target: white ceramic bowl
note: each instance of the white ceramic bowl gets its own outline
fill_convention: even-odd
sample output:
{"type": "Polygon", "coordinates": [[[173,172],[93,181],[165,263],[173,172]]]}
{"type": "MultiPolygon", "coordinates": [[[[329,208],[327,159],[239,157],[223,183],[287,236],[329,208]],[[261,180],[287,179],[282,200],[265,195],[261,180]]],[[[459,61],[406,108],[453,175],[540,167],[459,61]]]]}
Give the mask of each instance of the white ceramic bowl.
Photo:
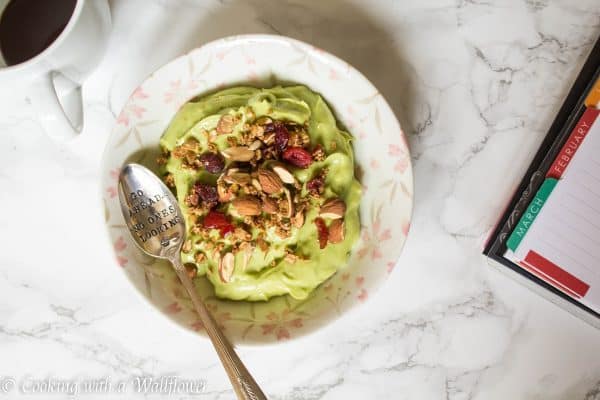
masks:
{"type": "Polygon", "coordinates": [[[413,185],[410,159],[405,137],[392,111],[378,90],[359,72],[345,62],[318,48],[286,37],[266,35],[247,35],[229,37],[209,43],[174,60],[156,71],[135,90],[122,110],[108,142],[102,167],[102,186],[107,228],[113,244],[117,263],[138,290],[156,307],[180,325],[199,332],[203,330],[183,289],[168,264],[144,255],[131,240],[119,208],[117,192],[117,174],[126,159],[152,165],[158,152],[159,139],[180,106],[193,97],[229,86],[245,84],[267,88],[279,83],[301,83],[321,94],[333,109],[338,119],[355,138],[354,145],[359,177],[365,189],[360,208],[361,235],[346,266],[318,288],[307,300],[298,301],[286,296],[259,303],[224,301],[216,298],[210,284],[205,278],[196,279],[196,285],[215,317],[235,343],[251,343],[275,341],[292,338],[316,330],[367,299],[383,282],[396,264],[408,232],[411,217],[413,185]]]}

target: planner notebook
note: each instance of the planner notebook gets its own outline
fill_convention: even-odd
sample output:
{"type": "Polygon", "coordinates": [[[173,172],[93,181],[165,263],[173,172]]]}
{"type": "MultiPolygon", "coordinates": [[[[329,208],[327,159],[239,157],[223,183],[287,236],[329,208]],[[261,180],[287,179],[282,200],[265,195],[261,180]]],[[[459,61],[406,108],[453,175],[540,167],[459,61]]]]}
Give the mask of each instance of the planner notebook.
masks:
{"type": "Polygon", "coordinates": [[[581,118],[549,170],[543,183],[507,241],[506,257],[596,311],[600,311],[600,126],[599,109],[588,108],[581,118]]]}
{"type": "Polygon", "coordinates": [[[522,282],[571,312],[600,328],[600,38],[596,43],[546,136],[530,167],[487,242],[484,252],[495,265],[502,270],[515,272],[514,276],[522,282]]]}

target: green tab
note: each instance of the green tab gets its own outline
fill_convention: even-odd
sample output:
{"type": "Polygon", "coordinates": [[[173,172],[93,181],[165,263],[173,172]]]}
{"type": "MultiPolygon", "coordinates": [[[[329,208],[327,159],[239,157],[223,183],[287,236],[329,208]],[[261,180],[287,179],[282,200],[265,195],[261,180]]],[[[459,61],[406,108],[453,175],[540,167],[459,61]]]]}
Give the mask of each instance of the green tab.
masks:
{"type": "Polygon", "coordinates": [[[520,219],[517,225],[510,236],[507,242],[507,247],[513,251],[515,251],[524,237],[546,201],[556,185],[558,181],[553,178],[547,178],[543,183],[537,192],[534,198],[530,203],[525,212],[520,219]]]}

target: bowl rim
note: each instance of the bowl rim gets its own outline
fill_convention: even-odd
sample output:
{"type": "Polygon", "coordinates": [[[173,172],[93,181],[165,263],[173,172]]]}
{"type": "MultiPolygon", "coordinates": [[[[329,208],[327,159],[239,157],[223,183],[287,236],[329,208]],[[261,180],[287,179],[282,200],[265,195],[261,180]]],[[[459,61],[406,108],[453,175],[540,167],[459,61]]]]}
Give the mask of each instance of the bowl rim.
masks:
{"type": "MultiPolygon", "coordinates": [[[[206,42],[171,59],[143,77],[132,90],[119,110],[120,113],[131,101],[136,91],[156,74],[195,52],[222,44],[236,42],[235,45],[242,45],[250,41],[259,41],[278,42],[285,45],[296,45],[310,48],[317,51],[312,56],[323,57],[331,62],[355,72],[357,78],[367,84],[380,95],[383,105],[392,117],[396,129],[401,135],[401,139],[405,144],[408,160],[408,164],[404,173],[410,189],[409,204],[404,205],[408,208],[407,219],[409,224],[406,235],[395,263],[399,262],[404,250],[412,222],[414,210],[414,176],[411,156],[407,138],[395,113],[383,95],[371,81],[358,69],[346,61],[324,49],[303,41],[283,35],[259,33],[261,34],[243,34],[226,36],[206,42]]],[[[287,345],[300,342],[316,335],[324,333],[333,328],[334,322],[349,319],[357,316],[358,312],[375,297],[388,282],[389,277],[377,283],[377,289],[363,302],[359,302],[340,313],[330,318],[326,322],[315,328],[283,340],[275,340],[262,342],[256,341],[245,341],[233,342],[234,346],[248,348],[278,346],[287,345]]],[[[205,331],[197,331],[172,319],[137,288],[131,278],[124,269],[120,267],[122,277],[126,280],[143,302],[171,324],[190,335],[206,340],[210,340],[205,331]]],[[[100,162],[100,173],[103,173],[109,159],[111,139],[119,127],[115,120],[106,141],[100,162]]],[[[106,207],[103,189],[103,178],[101,177],[98,184],[100,207],[106,207]]],[[[104,234],[110,247],[111,241],[110,230],[105,227],[104,234]]],[[[202,95],[205,91],[200,91],[198,96],[202,95]]],[[[177,112],[178,108],[173,111],[173,115],[177,112]]],[[[114,254],[114,250],[110,248],[110,252],[114,254]]],[[[364,227],[361,223],[361,233],[364,227]]],[[[299,80],[297,84],[304,84],[299,80]]],[[[102,225],[107,225],[105,220],[102,225]]],[[[223,89],[230,86],[225,85],[223,89]]],[[[321,94],[326,98],[326,94],[321,94]]]]}

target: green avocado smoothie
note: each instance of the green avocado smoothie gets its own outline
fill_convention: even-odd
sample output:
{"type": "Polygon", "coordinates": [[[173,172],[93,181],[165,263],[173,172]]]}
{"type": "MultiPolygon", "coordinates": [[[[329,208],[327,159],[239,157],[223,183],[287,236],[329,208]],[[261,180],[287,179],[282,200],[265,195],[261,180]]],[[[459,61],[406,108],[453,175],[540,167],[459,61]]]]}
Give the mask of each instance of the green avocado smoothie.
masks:
{"type": "Polygon", "coordinates": [[[204,275],[213,283],[217,297],[234,300],[263,301],[275,296],[288,294],[296,299],[304,299],[320,284],[345,265],[360,232],[359,210],[361,187],[354,174],[355,167],[350,135],[339,128],[329,107],[321,97],[303,85],[260,89],[249,87],[235,87],[189,101],[177,112],[160,141],[163,153],[159,161],[162,165],[165,182],[174,190],[186,219],[187,237],[182,250],[182,259],[191,276],[204,275]]]}

